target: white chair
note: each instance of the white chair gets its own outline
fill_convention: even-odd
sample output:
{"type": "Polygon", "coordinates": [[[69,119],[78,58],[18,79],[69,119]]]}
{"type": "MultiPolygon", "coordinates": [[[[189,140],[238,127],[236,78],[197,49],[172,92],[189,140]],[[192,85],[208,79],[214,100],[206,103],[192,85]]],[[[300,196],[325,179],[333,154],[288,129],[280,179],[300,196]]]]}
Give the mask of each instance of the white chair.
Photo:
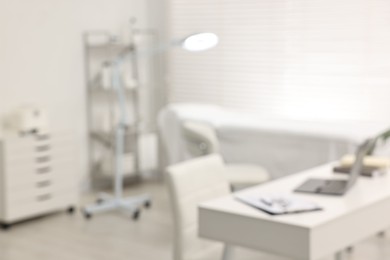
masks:
{"type": "MultiPolygon", "coordinates": [[[[224,247],[220,243],[203,240],[198,237],[198,218],[197,205],[201,202],[211,199],[230,194],[229,184],[226,178],[224,164],[222,158],[216,154],[206,156],[197,158],[168,167],[167,172],[167,180],[173,208],[175,237],[174,238],[174,260],[212,260],[221,259],[224,247]]],[[[224,252],[227,254],[229,247],[226,247],[224,252]]]]}
{"type": "MultiPolygon", "coordinates": [[[[213,127],[207,124],[193,121],[187,121],[183,123],[183,133],[186,141],[187,149],[191,156],[196,157],[214,153],[219,153],[220,147],[217,135],[213,127]]],[[[261,166],[253,164],[243,164],[228,164],[226,167],[227,180],[231,183],[233,189],[235,190],[259,184],[268,181],[270,177],[269,173],[261,166]]]]}

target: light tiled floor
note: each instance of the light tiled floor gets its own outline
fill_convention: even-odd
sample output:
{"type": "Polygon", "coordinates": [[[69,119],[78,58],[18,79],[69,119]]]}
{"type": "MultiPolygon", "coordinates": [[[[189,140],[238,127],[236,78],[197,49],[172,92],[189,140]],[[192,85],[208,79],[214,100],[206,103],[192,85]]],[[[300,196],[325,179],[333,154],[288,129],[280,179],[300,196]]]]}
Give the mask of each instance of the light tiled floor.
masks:
{"type": "MultiPolygon", "coordinates": [[[[168,198],[164,185],[160,183],[150,182],[127,190],[128,194],[148,192],[153,196],[153,207],[149,210],[143,210],[140,220],[135,222],[128,216],[118,213],[113,213],[97,215],[87,222],[79,213],[69,217],[66,213],[59,213],[16,225],[10,230],[6,232],[0,232],[0,260],[60,260],[64,259],[81,260],[127,260],[131,259],[138,260],[171,260],[171,246],[172,236],[171,231],[172,223],[168,198]]],[[[353,253],[346,255],[345,259],[354,260],[385,260],[390,259],[390,238],[382,238],[372,237],[355,246],[353,253]]],[[[234,255],[234,259],[247,260],[287,260],[285,258],[263,253],[237,248],[234,255]]],[[[92,201],[93,197],[85,197],[83,202],[92,201]]],[[[327,260],[334,258],[330,256],[327,260]]]]}

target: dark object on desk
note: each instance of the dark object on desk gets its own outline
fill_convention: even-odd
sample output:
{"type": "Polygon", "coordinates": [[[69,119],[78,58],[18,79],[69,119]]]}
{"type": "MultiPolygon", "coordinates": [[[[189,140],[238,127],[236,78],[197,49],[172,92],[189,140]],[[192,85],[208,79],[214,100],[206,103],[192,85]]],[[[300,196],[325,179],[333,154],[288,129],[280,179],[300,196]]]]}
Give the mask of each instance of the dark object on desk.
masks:
{"type": "Polygon", "coordinates": [[[365,156],[371,148],[375,143],[376,139],[375,138],[371,139],[367,139],[364,143],[360,145],[356,153],[356,159],[352,167],[351,171],[347,180],[328,179],[309,179],[296,189],[295,192],[314,193],[318,194],[335,195],[340,196],[345,194],[356,182],[360,174],[363,164],[363,160],[365,156]]]}
{"type": "Polygon", "coordinates": [[[348,189],[348,181],[346,180],[342,180],[322,179],[309,179],[306,181],[294,191],[296,192],[313,193],[332,195],[343,195],[348,189]]]}
{"type": "Polygon", "coordinates": [[[271,215],[278,215],[298,213],[315,211],[322,210],[322,208],[316,204],[299,198],[300,199],[289,196],[279,195],[265,195],[259,196],[236,194],[235,197],[240,201],[248,205],[261,210],[271,215]]]}
{"type": "MultiPolygon", "coordinates": [[[[370,177],[374,177],[382,175],[386,173],[386,169],[382,167],[366,166],[361,167],[360,176],[370,177]]],[[[350,166],[335,166],[332,170],[336,173],[341,173],[350,174],[352,167],[350,166]]]]}

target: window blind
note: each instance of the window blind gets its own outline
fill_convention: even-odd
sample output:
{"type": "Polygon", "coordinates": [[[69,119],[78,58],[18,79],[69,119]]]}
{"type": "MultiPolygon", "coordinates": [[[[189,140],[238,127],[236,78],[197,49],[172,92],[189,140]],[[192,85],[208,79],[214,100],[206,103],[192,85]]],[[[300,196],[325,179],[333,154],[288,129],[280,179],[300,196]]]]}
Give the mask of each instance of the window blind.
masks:
{"type": "Polygon", "coordinates": [[[200,53],[190,53],[177,48],[171,50],[169,69],[170,75],[169,102],[192,102],[211,103],[251,113],[272,117],[310,120],[314,119],[371,120],[382,120],[390,117],[390,63],[390,2],[383,0],[183,0],[170,0],[170,38],[180,38],[191,33],[207,31],[214,32],[220,36],[220,44],[214,49],[200,53]]]}

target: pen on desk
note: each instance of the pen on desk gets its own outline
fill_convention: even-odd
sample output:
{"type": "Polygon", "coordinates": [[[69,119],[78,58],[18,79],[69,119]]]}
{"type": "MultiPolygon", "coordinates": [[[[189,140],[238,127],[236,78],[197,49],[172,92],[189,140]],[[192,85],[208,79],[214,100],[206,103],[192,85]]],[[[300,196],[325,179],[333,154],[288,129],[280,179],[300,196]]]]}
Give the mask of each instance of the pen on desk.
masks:
{"type": "Polygon", "coordinates": [[[272,207],[273,205],[273,201],[271,200],[269,200],[262,198],[259,200],[268,206],[272,207]]]}
{"type": "Polygon", "coordinates": [[[268,206],[272,207],[275,205],[273,204],[278,204],[280,206],[284,208],[287,208],[290,204],[291,203],[287,200],[283,199],[266,199],[262,198],[259,200],[268,206]]]}

